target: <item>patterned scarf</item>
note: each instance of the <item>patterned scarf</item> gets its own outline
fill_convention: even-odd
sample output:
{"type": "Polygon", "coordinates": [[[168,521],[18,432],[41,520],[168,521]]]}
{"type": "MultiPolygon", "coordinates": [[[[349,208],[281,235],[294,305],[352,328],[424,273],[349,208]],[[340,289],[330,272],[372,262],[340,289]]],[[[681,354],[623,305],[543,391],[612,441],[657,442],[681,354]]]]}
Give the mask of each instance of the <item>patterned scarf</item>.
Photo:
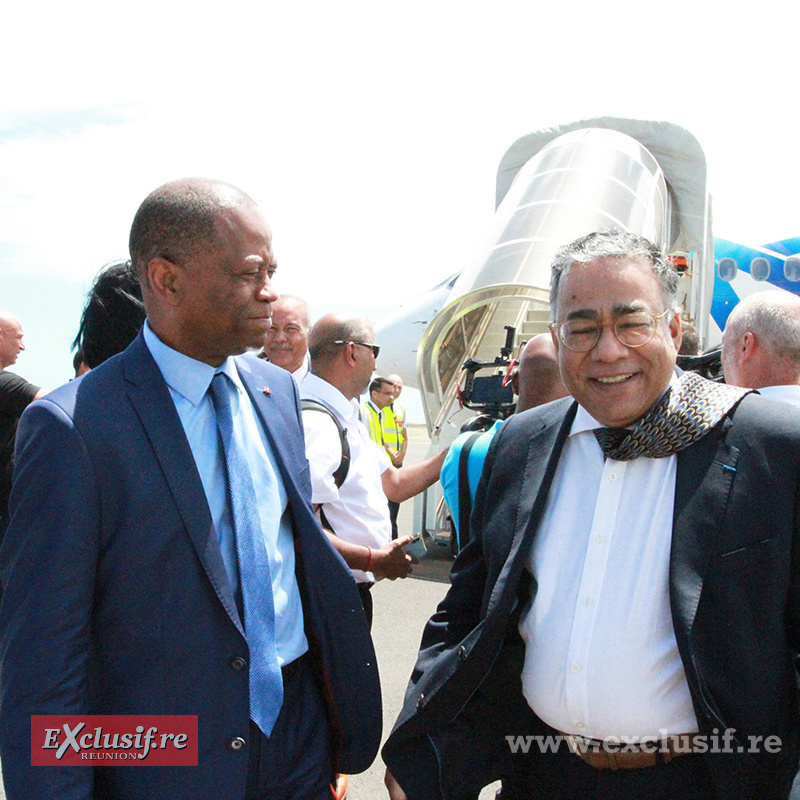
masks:
{"type": "Polygon", "coordinates": [[[700,439],[710,430],[751,390],[709,381],[692,372],[684,372],[643,418],[638,421],[633,429],[607,428],[596,428],[594,433],[606,457],[619,461],[627,461],[643,456],[654,458],[668,457],[685,449],[700,439]]]}

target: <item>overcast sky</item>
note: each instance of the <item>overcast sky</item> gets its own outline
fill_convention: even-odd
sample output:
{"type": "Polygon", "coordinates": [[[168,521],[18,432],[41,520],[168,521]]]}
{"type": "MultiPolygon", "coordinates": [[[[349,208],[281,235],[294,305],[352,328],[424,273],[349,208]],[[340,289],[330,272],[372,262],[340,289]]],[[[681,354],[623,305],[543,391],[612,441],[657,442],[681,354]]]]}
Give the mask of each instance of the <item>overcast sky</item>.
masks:
{"type": "Polygon", "coordinates": [[[17,4],[5,10],[0,68],[0,306],[21,316],[28,346],[15,370],[40,385],[53,386],[71,377],[69,345],[76,329],[85,291],[104,262],[127,255],[128,226],[142,198],[162,182],[187,175],[210,175],[239,185],[256,199],[272,224],[279,263],[277,289],[306,296],[317,314],[334,309],[368,310],[375,318],[462,267],[492,218],[496,164],[516,138],[543,127],[604,115],[670,121],[691,130],[707,153],[715,235],[755,245],[800,234],[796,37],[799,7],[772,1],[738,5],[696,2],[514,3],[234,2],[211,4],[146,0],[125,5],[76,1],[17,4]]]}

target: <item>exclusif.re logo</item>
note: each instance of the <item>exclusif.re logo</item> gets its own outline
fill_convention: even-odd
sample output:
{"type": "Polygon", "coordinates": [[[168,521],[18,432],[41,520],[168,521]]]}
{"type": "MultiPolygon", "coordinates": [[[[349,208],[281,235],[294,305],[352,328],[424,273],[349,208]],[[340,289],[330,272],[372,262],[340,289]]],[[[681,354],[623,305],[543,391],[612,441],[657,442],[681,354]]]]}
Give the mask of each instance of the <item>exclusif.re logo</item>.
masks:
{"type": "Polygon", "coordinates": [[[31,766],[123,765],[132,766],[198,766],[198,715],[33,715],[31,719],[31,766]]]}

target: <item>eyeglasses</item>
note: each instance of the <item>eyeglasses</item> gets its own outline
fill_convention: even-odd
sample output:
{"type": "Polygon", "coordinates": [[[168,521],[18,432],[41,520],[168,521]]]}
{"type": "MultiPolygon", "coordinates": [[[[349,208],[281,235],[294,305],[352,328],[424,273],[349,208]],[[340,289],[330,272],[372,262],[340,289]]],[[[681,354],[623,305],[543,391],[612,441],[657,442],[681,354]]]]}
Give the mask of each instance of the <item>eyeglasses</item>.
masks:
{"type": "MultiPolygon", "coordinates": [[[[643,346],[653,339],[657,330],[657,321],[673,311],[668,309],[657,316],[646,311],[626,313],[617,318],[613,325],[612,330],[617,340],[625,346],[635,348],[643,346]]],[[[552,323],[548,326],[557,333],[559,339],[567,349],[576,352],[588,352],[596,346],[605,327],[595,320],[576,319],[561,323],[552,323]]]]}
{"type": "Polygon", "coordinates": [[[363,342],[350,340],[348,341],[341,340],[337,340],[331,343],[337,345],[345,345],[350,343],[362,346],[371,349],[375,358],[377,359],[379,355],[380,351],[380,346],[376,344],[367,343],[363,342]]]}

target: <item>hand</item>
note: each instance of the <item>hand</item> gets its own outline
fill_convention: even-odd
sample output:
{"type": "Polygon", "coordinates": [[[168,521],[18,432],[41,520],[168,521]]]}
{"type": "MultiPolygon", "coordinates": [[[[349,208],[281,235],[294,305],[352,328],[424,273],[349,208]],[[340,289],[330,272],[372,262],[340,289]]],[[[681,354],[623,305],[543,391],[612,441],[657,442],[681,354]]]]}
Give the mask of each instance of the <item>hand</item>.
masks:
{"type": "Polygon", "coordinates": [[[411,536],[405,536],[392,541],[380,549],[373,551],[373,561],[371,570],[377,580],[384,578],[391,580],[407,577],[412,571],[413,558],[402,549],[402,548],[413,540],[411,536]]]}
{"type": "Polygon", "coordinates": [[[407,796],[387,767],[384,778],[384,782],[389,793],[390,800],[408,800],[407,796]]]}
{"type": "Polygon", "coordinates": [[[394,467],[398,468],[402,467],[403,461],[403,457],[400,451],[396,451],[391,448],[387,445],[384,445],[384,449],[389,457],[391,462],[394,467]]]}

